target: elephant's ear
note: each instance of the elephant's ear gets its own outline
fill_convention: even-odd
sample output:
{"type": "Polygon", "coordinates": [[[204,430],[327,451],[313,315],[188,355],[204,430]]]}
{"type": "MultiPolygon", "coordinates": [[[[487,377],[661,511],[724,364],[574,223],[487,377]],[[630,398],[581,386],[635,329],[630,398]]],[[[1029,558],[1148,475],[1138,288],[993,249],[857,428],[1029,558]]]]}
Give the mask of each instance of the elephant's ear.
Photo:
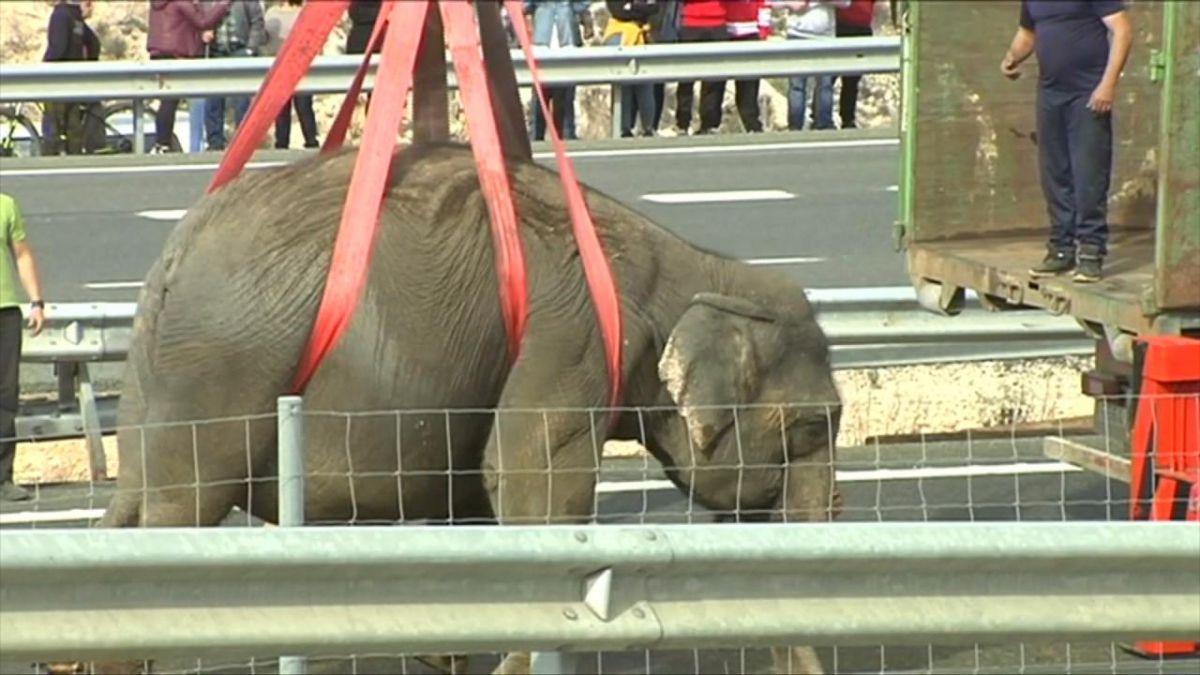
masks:
{"type": "Polygon", "coordinates": [[[746,299],[708,293],[697,294],[671,333],[657,367],[659,376],[687,423],[688,433],[695,448],[706,455],[711,454],[712,442],[734,423],[734,407],[751,402],[758,396],[765,375],[782,351],[781,329],[775,315],[762,306],[746,299]]]}

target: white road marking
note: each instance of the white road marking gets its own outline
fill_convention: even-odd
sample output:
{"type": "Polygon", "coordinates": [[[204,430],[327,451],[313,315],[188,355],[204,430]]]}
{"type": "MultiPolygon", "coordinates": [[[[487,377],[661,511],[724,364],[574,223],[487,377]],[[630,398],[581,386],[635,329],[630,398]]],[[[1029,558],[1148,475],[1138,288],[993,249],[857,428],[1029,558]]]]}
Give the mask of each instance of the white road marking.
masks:
{"type": "Polygon", "coordinates": [[[795,195],[782,190],[729,190],[727,191],[707,191],[645,194],[641,198],[650,202],[664,204],[689,204],[731,202],[764,201],[773,201],[794,199],[795,195]]]}
{"type": "MultiPolygon", "coordinates": [[[[1019,462],[1008,464],[951,466],[904,469],[838,470],[835,479],[840,482],[860,482],[990,476],[1046,474],[1083,471],[1082,468],[1063,462],[1019,462]]],[[[667,480],[649,480],[602,482],[597,485],[597,491],[602,493],[635,492],[674,489],[674,484],[667,480]]]]}
{"type": "Polygon", "coordinates": [[[187,209],[165,209],[161,210],[148,210],[135,213],[139,217],[155,220],[166,221],[177,221],[181,219],[186,215],[187,209]]]}
{"type": "Polygon", "coordinates": [[[746,259],[745,262],[751,265],[763,265],[765,266],[776,265],[802,264],[824,262],[826,259],[822,257],[776,257],[774,258],[756,258],[746,259]]]}
{"type": "Polygon", "coordinates": [[[72,509],[57,511],[29,511],[0,514],[0,525],[25,523],[56,522],[101,518],[105,509],[72,509]]]}
{"type": "MultiPolygon", "coordinates": [[[[568,151],[568,156],[573,159],[606,158],[649,156],[794,151],[881,147],[894,146],[900,144],[897,138],[827,141],[806,141],[739,145],[687,146],[568,151]]],[[[219,165],[215,163],[197,163],[193,164],[79,167],[0,170],[0,177],[68,176],[86,175],[109,175],[149,173],[214,171],[219,165]]],[[[290,161],[247,162],[247,170],[287,165],[290,161]]],[[[534,159],[554,159],[553,151],[534,153],[534,159]]]]}
{"type": "Polygon", "coordinates": [[[141,281],[119,281],[115,282],[91,282],[83,284],[83,287],[94,290],[112,290],[123,289],[140,288],[145,284],[141,281]]]}
{"type": "MultiPolygon", "coordinates": [[[[203,164],[176,164],[123,166],[82,167],[34,169],[0,170],[0,177],[70,176],[81,175],[99,175],[122,174],[151,173],[173,173],[203,171],[215,171],[219,165],[215,163],[205,163],[203,164]]],[[[246,164],[245,169],[256,169],[283,166],[289,163],[284,161],[273,161],[269,162],[251,162],[246,164]]]]}
{"type": "MultiPolygon", "coordinates": [[[[899,138],[886,138],[884,139],[867,139],[836,141],[822,141],[712,146],[690,146],[579,151],[567,151],[570,158],[599,158],[665,155],[714,154],[799,150],[816,150],[848,148],[893,146],[899,144],[899,138]]],[[[553,159],[555,156],[553,152],[534,153],[534,159],[553,159]]]]}
{"type": "Polygon", "coordinates": [[[898,185],[891,185],[885,189],[889,192],[898,192],[898,185]]]}

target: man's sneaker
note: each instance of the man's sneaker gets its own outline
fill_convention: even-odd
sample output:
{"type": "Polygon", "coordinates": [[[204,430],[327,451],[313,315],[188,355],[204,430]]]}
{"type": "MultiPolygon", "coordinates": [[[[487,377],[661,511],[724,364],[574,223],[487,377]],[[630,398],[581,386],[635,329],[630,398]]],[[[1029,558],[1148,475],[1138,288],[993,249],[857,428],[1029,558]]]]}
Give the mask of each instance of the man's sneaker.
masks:
{"type": "Polygon", "coordinates": [[[1074,262],[1072,254],[1066,251],[1049,251],[1041,264],[1029,270],[1030,275],[1034,277],[1044,277],[1057,275],[1071,271],[1074,267],[1074,262]]]}
{"type": "Polygon", "coordinates": [[[29,492],[25,489],[11,482],[4,482],[0,484],[0,501],[24,501],[30,498],[29,492]]]}
{"type": "Polygon", "coordinates": [[[1102,258],[1090,256],[1080,256],[1077,268],[1073,278],[1074,282],[1085,283],[1091,283],[1099,281],[1102,275],[1102,258]]]}

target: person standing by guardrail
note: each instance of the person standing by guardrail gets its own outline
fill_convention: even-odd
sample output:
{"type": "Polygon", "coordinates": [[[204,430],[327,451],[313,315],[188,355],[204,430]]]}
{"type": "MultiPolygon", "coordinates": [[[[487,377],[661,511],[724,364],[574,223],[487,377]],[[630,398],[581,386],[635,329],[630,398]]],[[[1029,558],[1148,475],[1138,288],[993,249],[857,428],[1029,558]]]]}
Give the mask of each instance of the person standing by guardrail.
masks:
{"type": "MultiPolygon", "coordinates": [[[[232,0],[217,0],[211,5],[202,6],[195,0],[150,0],[150,8],[147,37],[147,50],[151,60],[194,58],[203,56],[204,48],[201,36],[202,32],[212,30],[222,21],[229,9],[232,0]]],[[[162,98],[159,104],[155,119],[155,145],[151,153],[173,152],[174,124],[179,98],[162,98]]]]}
{"type": "MultiPolygon", "coordinates": [[[[869,37],[873,35],[873,23],[876,0],[851,0],[849,6],[836,9],[836,37],[869,37]]],[[[856,111],[861,79],[861,75],[840,75],[841,86],[838,109],[842,129],[856,128],[856,111]]]]}
{"type": "MultiPolygon", "coordinates": [[[[365,54],[381,7],[381,0],[351,0],[347,13],[350,23],[350,27],[346,35],[345,54],[365,54]]],[[[372,91],[364,92],[367,110],[369,109],[372,91]]],[[[380,53],[381,49],[376,47],[375,54],[380,53]]]]}
{"type": "Polygon", "coordinates": [[[0,500],[13,501],[29,499],[28,492],[14,483],[13,476],[16,445],[15,422],[19,404],[19,368],[23,334],[20,301],[13,272],[14,268],[31,303],[28,323],[36,336],[44,327],[44,304],[35,255],[26,238],[25,224],[18,204],[9,194],[0,193],[0,500]]]}
{"type": "Polygon", "coordinates": [[[1124,0],[1022,0],[1019,25],[1000,67],[1004,76],[1015,80],[1020,76],[1019,65],[1036,51],[1040,74],[1037,101],[1037,124],[1039,163],[1051,227],[1046,256],[1040,264],[1029,271],[1032,277],[1052,276],[1075,269],[1074,282],[1099,282],[1108,238],[1107,207],[1113,155],[1112,108],[1117,84],[1132,44],[1132,31],[1124,0]]]}
{"type": "MultiPolygon", "coordinates": [[[[648,44],[651,18],[661,10],[661,5],[653,0],[608,0],[605,5],[611,17],[606,24],[602,43],[609,46],[636,46],[648,44]]],[[[655,112],[654,89],[652,83],[640,83],[621,86],[620,126],[621,137],[633,137],[635,111],[641,125],[641,136],[655,136],[655,112]]]]}
{"type": "MultiPolygon", "coordinates": [[[[213,38],[207,45],[207,58],[249,57],[258,56],[266,40],[264,13],[260,0],[233,0],[228,12],[214,30],[213,38]]],[[[205,125],[207,145],[210,150],[224,150],[227,142],[225,131],[226,100],[231,101],[233,108],[233,119],[235,130],[241,123],[250,107],[250,95],[222,96],[207,97],[205,104],[205,125]]],[[[200,0],[205,3],[218,4],[222,0],[200,0]]]]}
{"type": "MultiPolygon", "coordinates": [[[[579,48],[592,39],[594,30],[588,0],[525,0],[523,6],[527,22],[532,25],[532,42],[534,46],[548,46],[556,48],[579,48]]],[[[565,140],[577,139],[574,110],[575,102],[575,86],[545,86],[545,93],[551,108],[552,121],[560,136],[565,140]]],[[[540,141],[544,139],[546,123],[535,91],[531,97],[531,139],[540,141]]]]}
{"type": "MultiPolygon", "coordinates": [[[[734,41],[765,40],[770,33],[770,10],[767,0],[725,0],[726,24],[730,39],[734,41]]],[[[735,80],[735,101],[739,116],[746,131],[752,133],[763,132],[763,127],[760,117],[760,108],[758,98],[760,86],[760,78],[735,80]]]]}
{"type": "MultiPolygon", "coordinates": [[[[681,28],[681,0],[658,0],[661,9],[650,18],[648,40],[648,44],[670,44],[678,42],[681,28]]],[[[660,81],[653,84],[654,98],[655,107],[651,127],[657,131],[660,127],[662,115],[665,107],[665,82],[660,81]]]]}
{"type": "MultiPolygon", "coordinates": [[[[304,140],[304,148],[319,148],[312,94],[295,94],[289,103],[283,106],[275,122],[274,135],[276,149],[287,149],[290,145],[291,119],[291,109],[295,108],[304,140]]],[[[273,6],[265,12],[264,19],[266,41],[262,49],[262,55],[273,57],[277,56],[293,27],[302,7],[304,0],[285,0],[285,4],[273,6]]]]}
{"type": "MultiPolygon", "coordinates": [[[[726,25],[725,4],[720,0],[681,0],[679,43],[695,42],[724,41],[728,39],[726,25]]],[[[700,105],[699,110],[700,124],[697,134],[715,133],[721,124],[725,80],[702,80],[700,88],[700,105]]],[[[691,127],[694,97],[694,81],[682,81],[677,84],[676,97],[676,131],[681,135],[689,135],[691,127]]]]}
{"type": "MultiPolygon", "coordinates": [[[[48,122],[43,128],[46,133],[42,153],[46,155],[93,153],[104,147],[103,115],[99,101],[54,101],[46,103],[45,112],[48,122]]],[[[47,46],[43,56],[43,62],[99,60],[100,43],[95,33],[87,23],[93,8],[93,0],[56,0],[48,22],[47,46]]]]}
{"type": "MultiPolygon", "coordinates": [[[[787,21],[787,39],[836,39],[836,9],[850,6],[851,0],[804,0],[794,1],[772,0],[772,6],[787,8],[790,12],[787,21]]],[[[814,77],[812,129],[833,129],[832,111],[833,107],[832,76],[822,75],[814,77]]],[[[808,76],[789,77],[789,102],[788,127],[792,130],[803,130],[808,100],[808,76]]]]}

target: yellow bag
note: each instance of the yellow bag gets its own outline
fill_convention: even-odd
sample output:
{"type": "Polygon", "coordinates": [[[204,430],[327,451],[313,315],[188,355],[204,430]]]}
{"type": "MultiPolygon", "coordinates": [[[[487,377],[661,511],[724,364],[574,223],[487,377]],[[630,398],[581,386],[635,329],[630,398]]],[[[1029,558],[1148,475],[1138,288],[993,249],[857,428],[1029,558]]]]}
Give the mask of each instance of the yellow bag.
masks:
{"type": "Polygon", "coordinates": [[[602,41],[606,46],[612,42],[611,37],[620,36],[619,46],[633,46],[646,44],[649,30],[646,25],[620,20],[610,17],[607,23],[602,41]]]}

